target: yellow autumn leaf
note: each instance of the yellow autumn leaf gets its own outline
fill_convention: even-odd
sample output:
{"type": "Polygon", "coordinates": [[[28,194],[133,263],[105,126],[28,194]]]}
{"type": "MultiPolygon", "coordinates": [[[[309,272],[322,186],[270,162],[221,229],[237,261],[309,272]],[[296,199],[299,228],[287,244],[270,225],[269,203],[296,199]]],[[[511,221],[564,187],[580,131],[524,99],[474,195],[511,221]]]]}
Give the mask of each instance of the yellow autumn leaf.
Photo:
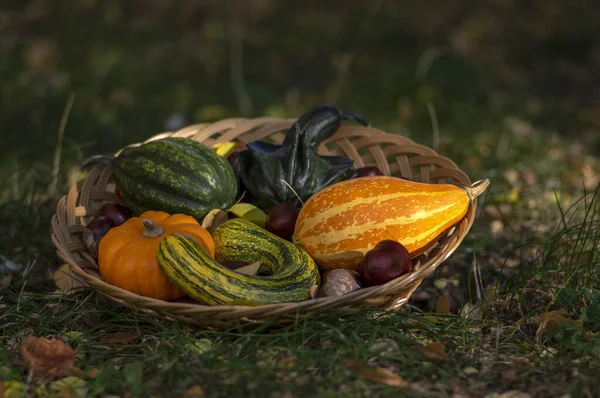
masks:
{"type": "Polygon", "coordinates": [[[519,189],[517,187],[513,187],[509,193],[507,199],[509,203],[516,203],[519,201],[520,195],[519,189]]]}
{"type": "Polygon", "coordinates": [[[236,203],[229,211],[234,214],[238,217],[245,219],[252,222],[257,225],[263,228],[265,227],[267,216],[265,212],[259,208],[249,203],[236,203]]]}
{"type": "Polygon", "coordinates": [[[212,340],[206,338],[202,338],[202,339],[195,340],[190,342],[186,345],[189,349],[197,354],[201,355],[211,350],[213,346],[213,344],[212,340]]]}
{"type": "Polygon", "coordinates": [[[20,398],[25,396],[26,387],[25,384],[19,381],[0,381],[0,396],[4,398],[20,398]]]}
{"type": "Polygon", "coordinates": [[[202,387],[198,385],[193,385],[187,389],[184,395],[187,398],[202,398],[205,396],[204,391],[202,387]]]}
{"type": "Polygon", "coordinates": [[[51,383],[48,388],[49,391],[54,393],[61,397],[78,398],[83,398],[87,396],[88,391],[87,382],[77,377],[73,376],[69,376],[51,383]]]}
{"type": "Polygon", "coordinates": [[[80,288],[86,286],[78,280],[74,278],[69,269],[69,265],[65,263],[56,270],[53,275],[53,279],[57,287],[55,293],[59,294],[74,293],[80,288]]]}
{"type": "Polygon", "coordinates": [[[445,314],[450,313],[451,307],[451,301],[449,297],[445,295],[443,295],[438,297],[436,304],[436,312],[438,313],[445,314]]]}
{"type": "Polygon", "coordinates": [[[558,310],[554,311],[549,311],[542,315],[535,318],[535,320],[540,323],[536,332],[536,337],[537,341],[541,341],[544,336],[550,335],[557,331],[560,326],[565,323],[571,320],[570,314],[564,310],[558,310]]]}
{"type": "Polygon", "coordinates": [[[237,144],[232,141],[228,141],[230,142],[225,142],[217,144],[215,144],[212,148],[217,154],[221,156],[226,157],[233,153],[236,149],[237,144]]]}
{"type": "Polygon", "coordinates": [[[443,361],[446,359],[446,347],[441,343],[435,342],[433,343],[427,344],[423,346],[419,347],[419,351],[425,356],[432,360],[443,361]]]}

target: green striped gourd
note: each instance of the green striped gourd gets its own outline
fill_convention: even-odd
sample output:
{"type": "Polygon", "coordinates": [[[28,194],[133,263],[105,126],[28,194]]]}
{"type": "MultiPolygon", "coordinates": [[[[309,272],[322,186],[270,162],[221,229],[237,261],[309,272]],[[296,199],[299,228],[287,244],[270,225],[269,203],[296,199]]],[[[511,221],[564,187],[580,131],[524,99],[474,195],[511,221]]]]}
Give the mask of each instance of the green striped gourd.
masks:
{"type": "Polygon", "coordinates": [[[166,277],[191,297],[210,305],[221,305],[238,301],[266,304],[303,301],[310,298],[310,287],[320,284],[320,275],[314,260],[300,247],[280,238],[251,222],[240,218],[229,220],[212,231],[215,247],[215,260],[206,254],[198,244],[183,235],[176,234],[165,237],[159,247],[157,255],[158,263],[166,277]],[[259,274],[267,275],[244,275],[219,264],[227,261],[262,262],[259,274]]]}
{"type": "Polygon", "coordinates": [[[117,184],[124,201],[134,214],[138,215],[148,210],[163,211],[172,214],[184,214],[192,216],[200,222],[211,209],[228,209],[235,203],[238,192],[238,183],[233,170],[226,159],[207,146],[191,139],[179,137],[168,137],[133,147],[127,147],[116,157],[109,160],[117,184]]]}

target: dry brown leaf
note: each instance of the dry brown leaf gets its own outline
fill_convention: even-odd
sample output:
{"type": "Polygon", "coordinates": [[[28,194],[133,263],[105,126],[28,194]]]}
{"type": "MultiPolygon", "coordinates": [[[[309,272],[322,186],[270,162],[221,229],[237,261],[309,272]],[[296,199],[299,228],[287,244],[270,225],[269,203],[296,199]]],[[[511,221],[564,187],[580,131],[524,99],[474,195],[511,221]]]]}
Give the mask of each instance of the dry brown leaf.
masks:
{"type": "Polygon", "coordinates": [[[516,365],[521,368],[529,368],[531,365],[531,363],[529,359],[525,357],[513,357],[512,360],[515,364],[516,365]]]}
{"type": "Polygon", "coordinates": [[[451,301],[449,297],[445,295],[441,296],[439,296],[436,303],[436,312],[439,313],[445,314],[450,313],[451,305],[451,301]]]}
{"type": "Polygon", "coordinates": [[[494,393],[486,395],[485,398],[531,398],[530,394],[514,390],[502,393],[494,393]]]}
{"type": "Polygon", "coordinates": [[[352,370],[357,371],[365,378],[369,380],[387,385],[393,387],[405,387],[409,384],[400,376],[389,369],[383,367],[379,367],[367,368],[362,366],[357,362],[353,360],[346,360],[345,365],[352,370]]]}
{"type": "Polygon", "coordinates": [[[138,332],[128,331],[124,332],[118,332],[104,335],[98,340],[104,343],[129,344],[134,344],[138,336],[138,332]]]}
{"type": "Polygon", "coordinates": [[[10,286],[12,281],[12,274],[6,274],[8,275],[0,276],[0,292],[1,292],[10,286]]]}
{"type": "Polygon", "coordinates": [[[63,294],[68,292],[70,293],[74,292],[78,288],[86,286],[80,282],[73,277],[69,270],[69,264],[64,264],[53,273],[53,279],[57,287],[56,293],[63,294]]]}
{"type": "Polygon", "coordinates": [[[187,389],[185,396],[187,398],[202,398],[206,395],[204,395],[204,391],[202,387],[198,385],[194,385],[187,389]]]}
{"type": "Polygon", "coordinates": [[[557,331],[560,326],[565,323],[571,320],[570,316],[568,312],[563,310],[559,310],[555,311],[550,311],[546,313],[533,319],[540,322],[539,326],[536,332],[536,339],[539,341],[544,337],[552,334],[557,331]]]}
{"type": "Polygon", "coordinates": [[[92,379],[96,378],[96,377],[100,371],[98,368],[92,368],[86,372],[87,376],[92,379]]]}
{"type": "Polygon", "coordinates": [[[446,359],[446,347],[441,343],[432,343],[419,347],[419,351],[424,355],[430,359],[434,360],[443,361],[446,359]]]}
{"type": "Polygon", "coordinates": [[[63,377],[80,373],[80,370],[74,366],[74,361],[78,351],[74,350],[61,340],[57,338],[48,339],[39,337],[30,336],[23,339],[21,343],[21,355],[26,365],[33,370],[34,375],[49,378],[63,377]]]}
{"type": "Polygon", "coordinates": [[[278,367],[282,369],[290,369],[294,367],[296,362],[296,356],[292,355],[288,355],[278,360],[278,367]]]}
{"type": "Polygon", "coordinates": [[[318,295],[319,291],[319,285],[312,285],[310,289],[310,295],[311,299],[315,299],[318,295]]]}
{"type": "Polygon", "coordinates": [[[235,271],[242,274],[251,276],[256,275],[262,263],[261,261],[256,261],[256,262],[249,264],[239,268],[235,269],[235,271]]]}
{"type": "Polygon", "coordinates": [[[567,321],[570,317],[570,315],[568,311],[564,310],[559,310],[545,312],[544,314],[534,316],[533,319],[536,323],[540,323],[546,320],[552,319],[559,320],[567,321]]]}
{"type": "Polygon", "coordinates": [[[401,376],[386,368],[382,367],[377,367],[369,369],[364,369],[360,372],[364,377],[370,380],[384,384],[393,387],[406,387],[407,383],[401,376]]]}
{"type": "Polygon", "coordinates": [[[228,220],[228,215],[224,210],[220,209],[213,209],[205,216],[202,222],[202,227],[204,227],[208,232],[212,234],[212,233],[217,227],[223,223],[228,220]]]}

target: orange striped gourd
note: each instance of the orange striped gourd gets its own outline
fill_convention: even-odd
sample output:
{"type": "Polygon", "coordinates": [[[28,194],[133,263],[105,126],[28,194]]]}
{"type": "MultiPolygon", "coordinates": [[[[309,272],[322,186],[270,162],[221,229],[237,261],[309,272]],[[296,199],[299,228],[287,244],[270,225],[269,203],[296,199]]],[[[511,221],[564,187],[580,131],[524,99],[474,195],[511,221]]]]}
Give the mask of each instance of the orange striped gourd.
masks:
{"type": "Polygon", "coordinates": [[[489,183],[487,180],[475,187],[461,187],[451,184],[421,183],[388,176],[372,176],[351,179],[328,186],[310,197],[301,209],[296,223],[293,241],[306,250],[322,269],[343,268],[358,268],[365,253],[373,248],[378,242],[388,239],[399,241],[405,246],[413,258],[435,243],[443,232],[460,221],[466,214],[469,206],[475,197],[483,192],[489,183]]]}

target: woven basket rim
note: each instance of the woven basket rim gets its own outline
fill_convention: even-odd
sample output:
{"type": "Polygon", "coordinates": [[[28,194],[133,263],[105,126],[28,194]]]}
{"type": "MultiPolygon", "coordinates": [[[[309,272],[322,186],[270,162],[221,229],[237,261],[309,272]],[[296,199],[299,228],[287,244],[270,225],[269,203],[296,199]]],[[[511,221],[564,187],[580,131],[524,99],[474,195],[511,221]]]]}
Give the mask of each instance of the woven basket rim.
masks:
{"type": "MultiPolygon", "coordinates": [[[[464,218],[444,235],[432,250],[418,258],[414,270],[383,285],[362,288],[340,297],[320,297],[295,303],[268,304],[257,306],[236,305],[210,306],[195,302],[166,301],[140,296],[109,284],[102,279],[97,270],[97,265],[79,238],[85,225],[104,202],[118,202],[114,196],[114,184],[109,166],[98,165],[91,169],[87,176],[73,185],[65,195],[59,199],[51,224],[51,239],[56,248],[58,257],[67,263],[74,278],[112,300],[129,307],[160,317],[205,327],[221,329],[234,324],[251,325],[260,324],[268,320],[281,324],[287,324],[300,318],[355,307],[361,307],[396,310],[404,305],[423,280],[433,273],[459,246],[471,228],[476,214],[477,198],[473,200],[464,218]]],[[[413,178],[412,169],[419,169],[419,181],[432,182],[451,179],[456,185],[473,185],[465,172],[459,169],[455,162],[429,148],[400,135],[387,133],[376,128],[344,124],[339,130],[319,146],[319,153],[331,155],[343,154],[353,159],[357,168],[370,164],[377,165],[384,174],[413,178]]],[[[151,136],[145,142],[170,136],[191,138],[211,146],[218,143],[237,140],[246,143],[254,140],[271,138],[276,142],[281,142],[284,132],[297,120],[269,117],[252,118],[233,118],[220,120],[214,123],[202,123],[190,125],[174,132],[164,132],[151,136]]]]}

